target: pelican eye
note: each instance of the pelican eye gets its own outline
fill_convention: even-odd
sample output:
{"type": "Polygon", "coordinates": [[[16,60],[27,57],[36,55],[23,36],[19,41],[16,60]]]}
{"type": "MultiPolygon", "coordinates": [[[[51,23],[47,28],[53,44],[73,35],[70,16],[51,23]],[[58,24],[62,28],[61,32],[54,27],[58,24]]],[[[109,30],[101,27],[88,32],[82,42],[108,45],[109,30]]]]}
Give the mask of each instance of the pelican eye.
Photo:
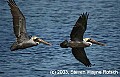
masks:
{"type": "Polygon", "coordinates": [[[91,38],[86,41],[89,42],[90,42],[91,38]]]}
{"type": "Polygon", "coordinates": [[[38,39],[40,38],[35,38],[37,39],[33,39],[33,41],[38,42],[39,42],[38,39]]]}

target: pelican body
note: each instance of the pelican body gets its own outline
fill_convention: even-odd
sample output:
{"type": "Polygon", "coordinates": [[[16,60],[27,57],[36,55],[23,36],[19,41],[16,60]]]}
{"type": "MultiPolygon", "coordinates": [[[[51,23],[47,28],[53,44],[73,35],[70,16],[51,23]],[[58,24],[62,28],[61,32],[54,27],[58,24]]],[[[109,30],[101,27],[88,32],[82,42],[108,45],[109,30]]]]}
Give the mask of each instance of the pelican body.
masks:
{"type": "Polygon", "coordinates": [[[16,37],[16,42],[14,42],[10,49],[12,50],[10,51],[14,51],[15,50],[28,48],[33,46],[37,46],[38,44],[43,43],[47,45],[51,45],[51,44],[35,36],[30,37],[27,33],[26,28],[26,23],[24,15],[22,13],[16,4],[14,0],[10,0],[8,1],[7,1],[9,6],[10,6],[11,13],[13,17],[13,27],[14,33],[16,37]]]}
{"type": "Polygon", "coordinates": [[[104,46],[106,45],[102,43],[94,40],[90,38],[84,38],[83,41],[66,41],[68,40],[63,41],[60,45],[62,48],[66,48],[71,47],[69,48],[74,48],[85,47],[83,48],[91,46],[93,44],[102,45],[100,46],[104,46]]]}
{"type": "Polygon", "coordinates": [[[81,14],[79,18],[74,26],[70,35],[70,39],[71,37],[70,41],[68,41],[66,40],[61,43],[60,44],[61,47],[64,48],[68,48],[68,47],[72,48],[72,53],[77,60],[85,65],[85,66],[90,67],[92,65],[87,57],[86,53],[85,52],[84,48],[89,47],[93,44],[102,45],[100,46],[104,46],[106,45],[102,43],[90,38],[83,38],[84,33],[86,30],[87,26],[87,22],[89,14],[87,12],[82,14],[81,14]]]}
{"type": "Polygon", "coordinates": [[[82,42],[78,41],[68,41],[66,40],[60,44],[62,48],[66,48],[71,47],[71,48],[84,47],[89,47],[90,45],[90,44],[83,41],[84,42],[80,41],[82,42]],[[63,46],[63,44],[64,44],[64,45],[63,46]],[[66,44],[66,45],[65,46],[65,44],[66,44]]]}
{"type": "Polygon", "coordinates": [[[47,45],[51,45],[51,44],[35,36],[34,36],[29,39],[27,39],[20,43],[16,42],[14,42],[10,49],[12,50],[10,51],[18,50],[19,49],[23,49],[35,46],[40,45],[38,44],[43,43],[47,45]]]}

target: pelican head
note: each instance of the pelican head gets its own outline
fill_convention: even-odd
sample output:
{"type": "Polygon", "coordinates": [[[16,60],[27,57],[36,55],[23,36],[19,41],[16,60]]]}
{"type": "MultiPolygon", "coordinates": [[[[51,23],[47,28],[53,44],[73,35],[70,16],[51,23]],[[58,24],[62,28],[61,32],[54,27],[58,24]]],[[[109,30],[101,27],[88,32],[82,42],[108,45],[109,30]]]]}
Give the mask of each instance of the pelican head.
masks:
{"type": "Polygon", "coordinates": [[[90,46],[93,44],[102,45],[100,46],[104,46],[106,45],[102,43],[90,38],[84,38],[83,41],[88,42],[86,43],[90,44],[90,46]]]}
{"type": "Polygon", "coordinates": [[[88,43],[90,47],[92,44],[90,41],[91,38],[84,38],[83,41],[87,43],[87,45],[88,43]]]}
{"type": "Polygon", "coordinates": [[[34,36],[30,38],[37,44],[37,45],[41,43],[48,45],[52,45],[51,44],[39,38],[39,37],[34,36]]]}

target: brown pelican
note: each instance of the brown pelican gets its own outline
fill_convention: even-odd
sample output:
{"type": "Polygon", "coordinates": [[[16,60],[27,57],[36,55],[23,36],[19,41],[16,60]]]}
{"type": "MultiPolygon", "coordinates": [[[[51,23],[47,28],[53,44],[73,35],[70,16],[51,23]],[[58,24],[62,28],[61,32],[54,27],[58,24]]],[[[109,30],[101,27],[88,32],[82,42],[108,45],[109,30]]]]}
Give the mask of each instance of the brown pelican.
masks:
{"type": "Polygon", "coordinates": [[[13,25],[14,33],[16,37],[16,42],[14,42],[10,49],[11,49],[11,51],[17,50],[20,49],[24,49],[29,47],[36,46],[41,43],[43,43],[47,45],[51,45],[51,44],[35,36],[29,37],[31,36],[28,36],[26,29],[26,23],[24,15],[22,13],[16,4],[14,0],[9,0],[8,2],[7,0],[9,7],[10,5],[11,10],[10,8],[11,12],[11,13],[13,17],[13,25]]]}
{"type": "Polygon", "coordinates": [[[87,25],[88,14],[89,15],[86,11],[86,13],[81,14],[79,18],[74,26],[70,35],[70,39],[71,37],[70,41],[64,40],[66,41],[64,41],[59,45],[63,48],[66,48],[71,47],[72,49],[72,53],[76,59],[85,65],[85,66],[90,67],[92,65],[86,55],[84,48],[87,47],[91,46],[93,44],[97,44],[103,46],[105,46],[105,44],[98,42],[93,39],[89,38],[85,38],[83,39],[84,32],[86,31],[87,25]]]}

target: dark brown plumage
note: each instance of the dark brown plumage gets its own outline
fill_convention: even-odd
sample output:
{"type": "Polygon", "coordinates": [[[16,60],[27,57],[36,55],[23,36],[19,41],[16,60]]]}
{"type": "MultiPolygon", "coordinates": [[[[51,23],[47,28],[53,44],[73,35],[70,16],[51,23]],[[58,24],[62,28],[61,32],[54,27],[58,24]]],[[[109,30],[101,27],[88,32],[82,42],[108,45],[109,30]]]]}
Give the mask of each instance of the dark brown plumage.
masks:
{"type": "Polygon", "coordinates": [[[13,18],[13,27],[14,33],[16,37],[16,42],[14,42],[10,49],[11,49],[11,51],[17,50],[20,49],[24,49],[29,47],[36,46],[41,43],[48,44],[46,45],[51,45],[51,44],[35,36],[32,37],[28,36],[26,29],[26,21],[24,16],[16,4],[14,0],[11,0],[7,1],[9,6],[10,6],[11,13],[13,18]]]}
{"type": "MultiPolygon", "coordinates": [[[[71,41],[83,41],[83,37],[85,30],[86,32],[87,25],[88,15],[89,15],[86,11],[85,15],[84,13],[80,15],[80,16],[73,28],[71,34],[70,35],[71,41]]],[[[86,55],[84,48],[85,47],[81,47],[77,48],[72,48],[72,53],[76,59],[84,64],[84,65],[89,67],[90,65],[91,67],[91,64],[89,60],[86,55]]]]}
{"type": "Polygon", "coordinates": [[[29,38],[29,37],[26,30],[26,21],[24,16],[16,4],[14,0],[9,0],[8,2],[8,6],[9,5],[11,9],[10,8],[11,12],[11,13],[13,17],[13,25],[14,33],[17,39],[17,42],[20,43],[24,41],[24,40],[28,40],[29,38]]]}
{"type": "Polygon", "coordinates": [[[87,47],[91,46],[93,44],[97,44],[102,46],[106,45],[105,44],[98,42],[90,38],[84,38],[83,40],[84,32],[86,31],[87,27],[87,22],[89,14],[87,12],[82,14],[81,14],[79,18],[74,26],[70,35],[70,41],[64,40],[66,41],[64,41],[59,45],[63,48],[66,48],[71,47],[72,49],[72,53],[77,60],[85,65],[85,66],[90,67],[92,65],[87,57],[86,53],[85,52],[84,48],[87,47]]]}
{"type": "Polygon", "coordinates": [[[86,12],[84,15],[84,13],[80,15],[80,16],[73,28],[71,34],[70,35],[71,41],[77,41],[75,40],[82,41],[83,41],[83,37],[84,33],[86,30],[87,26],[87,22],[89,14],[86,12]]]}

